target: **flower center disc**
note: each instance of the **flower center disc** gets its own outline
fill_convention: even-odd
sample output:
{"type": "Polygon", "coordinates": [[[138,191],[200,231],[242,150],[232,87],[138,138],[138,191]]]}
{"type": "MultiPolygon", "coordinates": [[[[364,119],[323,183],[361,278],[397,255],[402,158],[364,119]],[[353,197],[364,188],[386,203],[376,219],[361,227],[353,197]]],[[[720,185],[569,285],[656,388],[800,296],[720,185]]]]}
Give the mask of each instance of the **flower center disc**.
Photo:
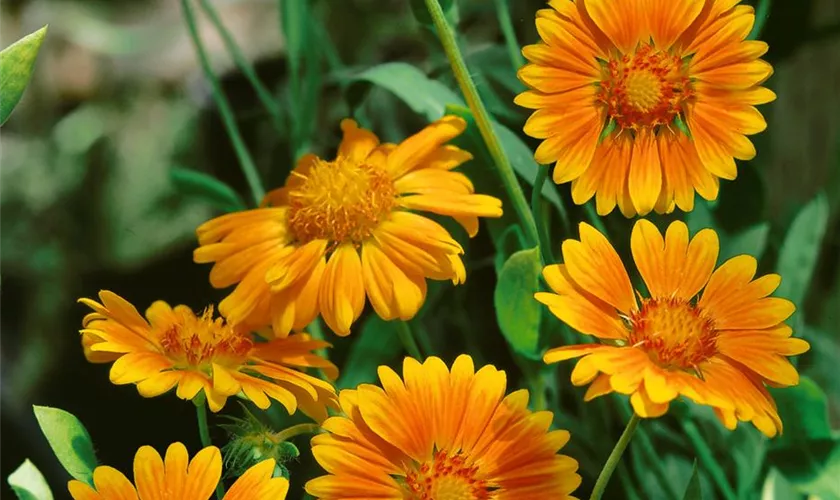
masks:
{"type": "Polygon", "coordinates": [[[300,181],[288,193],[290,209],[288,224],[297,241],[302,244],[319,238],[334,242],[359,242],[369,237],[374,229],[385,219],[396,204],[396,189],[387,172],[383,169],[363,163],[359,164],[341,157],[331,162],[319,160],[305,173],[293,173],[300,181]]]}
{"type": "Polygon", "coordinates": [[[643,302],[642,309],[631,318],[632,330],[629,336],[629,344],[640,347],[646,351],[652,360],[664,368],[694,371],[698,371],[698,365],[716,353],[716,334],[711,321],[701,315],[699,310],[687,302],[674,299],[648,299],[643,302]]]}
{"type": "Polygon", "coordinates": [[[412,500],[488,500],[491,492],[485,481],[475,479],[479,468],[475,466],[470,467],[466,466],[463,456],[457,453],[450,455],[443,451],[437,451],[432,461],[422,464],[418,469],[407,474],[406,481],[409,490],[407,499],[412,500]]]}
{"type": "Polygon", "coordinates": [[[227,366],[234,366],[241,365],[246,358],[253,345],[253,341],[247,336],[236,332],[220,318],[213,319],[213,308],[209,307],[200,317],[192,314],[179,314],[181,321],[173,324],[160,335],[160,343],[166,355],[178,363],[180,368],[188,368],[210,369],[210,364],[215,363],[227,366]]]}
{"type": "Polygon", "coordinates": [[[637,130],[641,128],[649,128],[669,124],[682,112],[685,101],[694,95],[682,60],[677,56],[658,50],[651,44],[642,43],[635,52],[611,59],[604,67],[597,99],[606,106],[608,114],[623,129],[637,130]]]}

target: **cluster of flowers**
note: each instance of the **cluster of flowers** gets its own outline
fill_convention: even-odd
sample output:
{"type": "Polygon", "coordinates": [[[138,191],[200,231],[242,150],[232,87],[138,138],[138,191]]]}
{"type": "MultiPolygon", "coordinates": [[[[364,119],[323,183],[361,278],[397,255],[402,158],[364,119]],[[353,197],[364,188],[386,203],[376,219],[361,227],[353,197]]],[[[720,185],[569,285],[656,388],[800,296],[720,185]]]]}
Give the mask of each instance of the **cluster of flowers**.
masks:
{"type": "MultiPolygon", "coordinates": [[[[336,394],[337,367],[316,352],[330,345],[301,331],[319,316],[336,335],[347,336],[368,302],[383,320],[409,320],[423,306],[428,279],[465,282],[463,249],[444,227],[419,212],[451,217],[474,237],[481,217],[501,217],[501,200],[476,193],[470,180],[457,170],[472,154],[447,143],[467,127],[463,119],[447,115],[399,144],[386,144],[348,118],[340,124],[344,136],[334,160],[304,155],[283,187],[268,194],[259,208],[217,217],[199,227],[195,263],[213,263],[209,282],[216,288],[236,287],[218,306],[197,314],[185,306],[154,302],[143,315],[113,292],[101,291],[99,300],[81,299],[90,309],[81,332],[85,355],[91,362],[113,362],[109,375],[113,384],[135,384],[141,396],[155,397],[173,389],[182,400],[201,398],[216,413],[235,395],[265,410],[275,399],[291,414],[300,409],[324,431],[311,440],[312,454],[327,474],[307,482],[304,490],[317,498],[472,499],[568,498],[581,482],[575,459],[557,453],[571,438],[565,430],[550,430],[552,412],[528,410],[528,391],[506,392],[506,375],[492,366],[475,367],[469,355],[460,355],[450,367],[438,358],[405,359],[401,376],[387,367],[379,367],[380,386],[365,384],[336,394]],[[323,379],[307,374],[305,369],[320,369],[323,379]]],[[[534,110],[524,132],[543,141],[534,155],[539,163],[554,163],[554,182],[570,182],[573,201],[581,205],[594,197],[600,216],[617,207],[626,217],[693,209],[695,192],[709,201],[717,197],[719,180],[736,177],[735,159],[751,159],[756,152],[746,136],[765,129],[765,120],[753,106],[773,100],[774,93],[760,86],[773,69],[759,58],[768,48],[763,42],[745,40],[754,22],[754,10],[733,0],[553,0],[535,19],[542,42],[523,48],[529,62],[518,74],[531,89],[516,97],[517,104],[534,110]]],[[[719,238],[710,228],[691,236],[684,222],[672,222],[664,235],[650,222],[640,218],[633,228],[629,247],[647,293],[636,292],[624,264],[605,235],[581,222],[579,239],[562,242],[563,264],[547,264],[542,274],[552,291],[534,293],[559,320],[603,342],[552,348],[543,356],[546,364],[579,357],[570,379],[574,385],[589,385],[586,400],[613,392],[628,395],[638,417],[661,417],[679,395],[711,407],[728,429],[747,421],[772,438],[783,426],[767,387],[797,385],[799,376],[787,358],[809,349],[783,322],[795,311],[791,301],[770,296],[780,283],[778,274],[755,278],[757,259],[743,254],[717,266],[719,238]]],[[[151,447],[140,448],[135,459],[135,486],[116,470],[102,466],[94,473],[94,488],[74,480],[69,487],[75,500],[123,498],[209,498],[223,469],[218,448],[206,447],[189,462],[184,445],[172,444],[163,460],[151,447]]],[[[224,498],[285,498],[288,480],[272,476],[274,462],[268,459],[243,473],[224,498]]]]}

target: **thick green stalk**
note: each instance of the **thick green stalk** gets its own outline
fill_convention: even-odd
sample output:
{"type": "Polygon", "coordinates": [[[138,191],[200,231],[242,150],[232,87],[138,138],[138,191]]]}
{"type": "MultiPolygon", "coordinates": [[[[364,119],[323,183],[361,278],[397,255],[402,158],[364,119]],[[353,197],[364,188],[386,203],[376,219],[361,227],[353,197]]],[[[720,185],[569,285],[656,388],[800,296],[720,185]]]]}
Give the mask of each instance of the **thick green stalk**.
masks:
{"type": "Polygon", "coordinates": [[[634,413],[607,460],[599,475],[589,500],[597,500],[602,497],[611,476],[618,465],[625,450],[632,438],[641,419],[639,416],[634,413]]]}
{"type": "Polygon", "coordinates": [[[221,37],[227,49],[238,68],[249,81],[254,89],[263,105],[269,113],[272,119],[274,124],[278,129],[282,129],[282,115],[277,101],[263,84],[257,75],[253,67],[244,55],[234,39],[223,23],[216,9],[209,0],[200,0],[200,4],[221,37]]]}
{"type": "Polygon", "coordinates": [[[414,338],[409,324],[404,321],[397,320],[396,326],[398,335],[408,354],[417,360],[422,362],[423,358],[418,346],[414,338]]]}
{"type": "Polygon", "coordinates": [[[523,231],[530,245],[537,245],[539,241],[539,235],[527,200],[515,175],[511,165],[492,126],[492,122],[466,66],[464,59],[457,44],[454,33],[447,21],[441,6],[438,0],[424,0],[433,21],[445,53],[450,62],[455,78],[458,83],[476,122],[483,139],[493,159],[502,181],[511,200],[523,231]]]}
{"type": "Polygon", "coordinates": [[[508,0],[496,0],[496,9],[499,22],[507,47],[513,68],[517,70],[525,64],[515,33],[511,18],[508,2],[508,0]]]}
{"type": "Polygon", "coordinates": [[[683,429],[696,451],[698,460],[702,466],[710,475],[713,481],[725,499],[730,500],[736,500],[737,496],[729,483],[723,470],[715,459],[708,445],[707,445],[695,423],[690,418],[686,417],[681,419],[681,424],[683,429]]]}
{"type": "Polygon", "coordinates": [[[298,424],[273,434],[272,437],[278,442],[284,442],[299,435],[306,434],[315,434],[319,432],[321,428],[318,424],[310,423],[301,423],[303,424],[298,424]]]}
{"type": "MultiPolygon", "coordinates": [[[[200,398],[201,402],[195,401],[197,419],[201,443],[203,448],[213,445],[212,444],[209,433],[209,429],[207,421],[205,398],[200,398]]],[[[218,500],[222,500],[225,492],[221,479],[216,487],[216,495],[218,500]]]]}
{"type": "Polygon", "coordinates": [[[260,203],[265,193],[263,186],[255,166],[237,126],[234,114],[228,101],[223,92],[220,82],[212,70],[206,51],[199,35],[193,10],[189,0],[182,0],[181,4],[187,26],[205,76],[210,81],[213,98],[219,109],[222,120],[227,131],[256,204],[260,203]]]}
{"type": "Polygon", "coordinates": [[[555,263],[554,257],[551,248],[549,230],[543,219],[543,213],[541,205],[542,189],[548,175],[548,167],[538,166],[537,175],[534,184],[531,199],[531,208],[538,231],[540,252],[542,257],[544,266],[550,265],[555,263]]]}

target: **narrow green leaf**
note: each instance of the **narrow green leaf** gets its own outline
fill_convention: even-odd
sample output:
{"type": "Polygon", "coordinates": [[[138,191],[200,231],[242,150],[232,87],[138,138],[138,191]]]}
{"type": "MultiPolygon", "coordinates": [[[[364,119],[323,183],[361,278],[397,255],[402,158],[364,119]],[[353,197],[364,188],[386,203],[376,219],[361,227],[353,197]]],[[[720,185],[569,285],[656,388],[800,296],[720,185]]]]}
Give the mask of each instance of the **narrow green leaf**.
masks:
{"type": "Polygon", "coordinates": [[[53,495],[43,475],[29,459],[26,459],[14,472],[9,475],[7,480],[9,484],[19,500],[53,500],[53,495]]]}
{"type": "Polygon", "coordinates": [[[55,408],[42,406],[33,406],[34,413],[41,429],[59,461],[68,473],[74,478],[91,485],[93,471],[97,465],[97,461],[90,436],[81,422],[73,415],[63,410],[55,408]]]}
{"type": "Polygon", "coordinates": [[[539,289],[539,279],[541,268],[539,248],[531,248],[514,253],[502,267],[494,294],[494,302],[499,326],[506,339],[516,352],[530,359],[540,359],[539,345],[540,305],[533,296],[539,289]]]}
{"type": "Polygon", "coordinates": [[[232,212],[246,209],[246,205],[239,196],[230,186],[207,174],[193,170],[175,167],[170,170],[170,178],[177,191],[184,196],[193,197],[205,202],[213,207],[226,212],[232,212]]]}
{"type": "Polygon", "coordinates": [[[19,40],[0,52],[0,126],[6,121],[20,100],[30,80],[38,53],[47,31],[47,25],[37,31],[19,40]]]}
{"type": "Polygon", "coordinates": [[[698,467],[697,466],[697,461],[695,460],[692,470],[692,473],[685,492],[683,496],[683,500],[702,500],[702,493],[698,467]]]}
{"type": "Polygon", "coordinates": [[[802,306],[818,260],[822,241],[826,231],[829,215],[828,202],[825,195],[821,193],[801,209],[795,218],[788,231],[781,248],[776,270],[782,277],[782,281],[774,295],[786,298],[794,302],[798,309],[802,306]]]}
{"type": "Polygon", "coordinates": [[[401,354],[402,348],[395,322],[382,320],[378,315],[371,314],[365,322],[356,340],[352,343],[337,384],[340,389],[353,388],[363,383],[374,383],[376,379],[377,367],[391,362],[401,354]]]}
{"type": "Polygon", "coordinates": [[[747,37],[748,40],[754,40],[759,37],[769,17],[771,8],[771,0],[758,0],[757,7],[755,13],[755,19],[752,30],[750,32],[747,37]]]}

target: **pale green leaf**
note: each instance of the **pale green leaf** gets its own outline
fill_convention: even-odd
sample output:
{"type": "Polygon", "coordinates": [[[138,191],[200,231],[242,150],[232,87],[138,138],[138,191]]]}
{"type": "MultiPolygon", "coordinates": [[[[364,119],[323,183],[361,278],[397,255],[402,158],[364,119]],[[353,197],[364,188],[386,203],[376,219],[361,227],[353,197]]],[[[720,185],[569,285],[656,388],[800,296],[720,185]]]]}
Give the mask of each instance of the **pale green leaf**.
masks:
{"type": "Polygon", "coordinates": [[[19,500],[53,500],[53,495],[43,475],[33,463],[27,458],[14,472],[9,475],[7,481],[17,496],[19,500]]]}
{"type": "Polygon", "coordinates": [[[39,30],[19,40],[0,52],[0,126],[6,121],[20,100],[30,80],[39,51],[47,31],[47,25],[39,30]]]}
{"type": "Polygon", "coordinates": [[[514,253],[503,266],[499,274],[494,296],[494,303],[499,326],[507,341],[516,352],[531,359],[540,359],[539,347],[540,305],[533,296],[539,289],[539,279],[541,268],[539,248],[531,248],[514,253]]]}
{"type": "Polygon", "coordinates": [[[75,479],[91,484],[93,471],[97,465],[97,461],[90,436],[81,422],[73,415],[63,410],[55,408],[42,406],[33,406],[34,413],[41,429],[59,461],[68,473],[75,479]]]}

